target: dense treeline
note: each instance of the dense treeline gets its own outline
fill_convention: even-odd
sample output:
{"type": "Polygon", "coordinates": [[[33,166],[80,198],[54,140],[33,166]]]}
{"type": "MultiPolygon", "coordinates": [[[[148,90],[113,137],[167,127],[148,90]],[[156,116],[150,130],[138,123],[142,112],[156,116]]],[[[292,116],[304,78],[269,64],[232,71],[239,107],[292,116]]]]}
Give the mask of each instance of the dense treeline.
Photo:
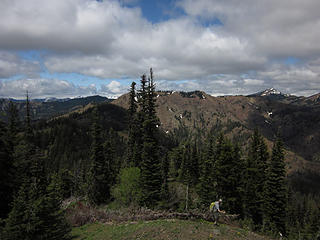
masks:
{"type": "Polygon", "coordinates": [[[0,186],[1,204],[0,208],[1,228],[1,236],[5,239],[69,239],[70,226],[66,223],[64,210],[60,207],[63,200],[72,197],[77,197],[91,205],[112,204],[119,207],[146,207],[156,209],[169,209],[177,211],[188,211],[192,209],[207,211],[211,202],[222,197],[224,210],[231,214],[238,214],[240,223],[255,230],[271,234],[282,234],[290,239],[316,239],[320,232],[320,198],[316,193],[300,191],[301,187],[297,178],[291,180],[286,176],[284,148],[280,138],[275,139],[271,153],[259,131],[255,130],[249,141],[248,148],[243,149],[235,139],[231,140],[223,134],[221,125],[206,133],[202,128],[193,134],[182,126],[167,134],[161,130],[161,124],[156,115],[156,99],[153,73],[151,68],[149,76],[142,75],[140,85],[140,89],[136,91],[136,82],[131,85],[128,112],[112,104],[100,104],[81,114],[74,113],[66,117],[31,124],[29,101],[28,97],[26,103],[26,117],[23,123],[19,121],[17,110],[12,103],[8,110],[9,122],[0,124],[0,186]]]}
{"type": "Polygon", "coordinates": [[[59,188],[62,182],[54,175],[48,176],[45,171],[45,158],[41,152],[35,144],[34,132],[31,125],[29,100],[27,94],[26,107],[26,116],[24,126],[21,132],[17,132],[18,126],[16,116],[17,111],[13,104],[9,109],[10,117],[7,129],[1,124],[1,170],[6,174],[0,174],[5,179],[1,179],[1,183],[4,187],[1,190],[1,201],[1,239],[70,239],[70,232],[71,228],[64,216],[64,211],[61,207],[62,196],[60,194],[59,188]]]}

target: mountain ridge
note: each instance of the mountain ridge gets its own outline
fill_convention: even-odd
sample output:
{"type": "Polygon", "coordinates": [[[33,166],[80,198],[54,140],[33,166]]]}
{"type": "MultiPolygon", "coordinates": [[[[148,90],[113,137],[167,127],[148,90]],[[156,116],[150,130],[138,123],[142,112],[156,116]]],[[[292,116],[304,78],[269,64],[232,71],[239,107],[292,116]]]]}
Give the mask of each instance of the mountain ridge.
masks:
{"type": "MultiPolygon", "coordinates": [[[[182,126],[195,131],[208,131],[213,128],[220,129],[230,136],[241,135],[243,139],[247,139],[251,134],[253,129],[258,128],[267,139],[272,142],[279,132],[283,138],[287,148],[309,161],[315,160],[320,153],[318,147],[320,143],[320,104],[296,97],[289,96],[284,99],[255,96],[225,96],[215,97],[207,94],[201,91],[186,92],[166,91],[160,91],[156,93],[157,112],[161,123],[161,127],[165,132],[169,132],[182,126]]],[[[129,95],[125,94],[112,102],[112,103],[127,109],[129,101],[129,95]]]]}

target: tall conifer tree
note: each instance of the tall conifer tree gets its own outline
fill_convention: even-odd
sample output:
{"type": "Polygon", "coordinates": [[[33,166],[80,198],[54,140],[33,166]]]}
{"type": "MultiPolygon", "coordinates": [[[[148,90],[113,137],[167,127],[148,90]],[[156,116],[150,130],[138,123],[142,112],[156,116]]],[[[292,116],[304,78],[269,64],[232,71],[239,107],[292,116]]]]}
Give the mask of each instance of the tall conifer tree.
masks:
{"type": "Polygon", "coordinates": [[[202,158],[201,173],[200,177],[199,194],[200,200],[203,207],[205,208],[209,207],[210,203],[214,201],[217,197],[216,190],[217,183],[214,178],[215,174],[215,169],[214,167],[215,163],[214,148],[215,146],[214,141],[214,137],[212,136],[208,136],[205,153],[203,154],[202,158]]]}
{"type": "Polygon", "coordinates": [[[244,175],[245,179],[244,200],[244,216],[247,218],[252,219],[255,225],[261,226],[263,218],[263,212],[265,196],[264,195],[265,191],[264,190],[266,178],[266,166],[269,156],[266,145],[261,135],[258,130],[255,130],[253,135],[251,141],[249,152],[246,164],[246,170],[244,175]]]}
{"type": "Polygon", "coordinates": [[[273,146],[272,155],[271,159],[268,165],[267,172],[267,178],[265,192],[264,217],[265,215],[264,224],[265,230],[270,230],[276,232],[286,233],[285,224],[286,219],[287,199],[287,189],[285,177],[286,175],[284,157],[284,152],[283,145],[282,141],[278,138],[273,146]]]}
{"type": "Polygon", "coordinates": [[[116,146],[115,139],[119,137],[118,136],[116,132],[111,128],[110,127],[108,134],[108,136],[106,136],[106,140],[103,146],[104,148],[105,169],[105,173],[106,177],[108,174],[108,179],[109,185],[110,187],[116,183],[116,177],[118,174],[120,170],[121,164],[116,157],[116,149],[115,151],[116,146]]]}
{"type": "Polygon", "coordinates": [[[189,142],[186,143],[182,145],[183,149],[182,159],[181,163],[181,167],[179,171],[179,180],[186,185],[186,198],[185,206],[186,210],[188,210],[189,190],[189,188],[193,182],[192,171],[192,164],[191,147],[189,142]]]}
{"type": "Polygon", "coordinates": [[[19,125],[19,119],[17,106],[11,101],[10,101],[8,109],[8,138],[11,150],[10,148],[10,150],[13,154],[14,150],[14,149],[17,144],[17,136],[19,125]]]}
{"type": "Polygon", "coordinates": [[[216,190],[218,198],[223,198],[223,203],[224,207],[228,212],[241,214],[242,196],[241,198],[242,192],[241,180],[244,167],[242,163],[242,159],[240,155],[240,149],[232,145],[231,141],[227,139],[220,133],[217,140],[215,158],[216,158],[214,167],[216,173],[214,177],[217,183],[216,190]]]}
{"type": "Polygon", "coordinates": [[[9,213],[10,207],[9,205],[12,200],[13,195],[14,183],[14,177],[13,154],[13,150],[7,140],[8,132],[3,122],[0,121],[0,194],[1,198],[0,205],[0,219],[6,218],[8,213],[9,213]]]}
{"type": "Polygon", "coordinates": [[[69,234],[71,229],[67,223],[63,212],[61,209],[61,200],[57,198],[58,194],[56,189],[47,188],[47,183],[44,168],[44,162],[42,158],[36,155],[33,155],[30,168],[30,180],[22,183],[20,189],[13,202],[13,206],[8,218],[6,221],[6,225],[4,229],[4,239],[8,240],[11,239],[25,239],[29,240],[38,239],[46,239],[50,240],[59,239],[65,240],[70,238],[69,234]]]}
{"type": "MultiPolygon", "coordinates": [[[[26,118],[25,123],[23,143],[20,147],[20,158],[18,163],[19,175],[17,177],[21,178],[19,190],[14,198],[11,211],[8,216],[4,230],[4,239],[57,239],[56,232],[52,231],[53,225],[58,224],[60,220],[64,220],[63,226],[65,222],[64,216],[50,208],[56,202],[55,199],[48,198],[47,183],[46,175],[44,165],[44,159],[37,150],[34,144],[33,133],[31,126],[30,109],[29,97],[27,93],[26,110],[26,118]],[[52,218],[53,215],[61,218],[52,218]]],[[[59,239],[69,239],[68,235],[71,229],[61,230],[63,233],[59,239]]]]}
{"type": "Polygon", "coordinates": [[[142,88],[140,92],[141,100],[140,102],[143,122],[142,123],[143,129],[140,130],[143,132],[143,138],[141,170],[142,198],[142,204],[150,207],[154,207],[160,199],[160,195],[162,182],[161,171],[161,164],[159,154],[159,149],[158,142],[156,138],[157,128],[159,124],[159,121],[156,115],[156,109],[155,86],[153,78],[153,73],[151,68],[150,71],[150,77],[146,83],[146,77],[142,75],[141,84],[142,88]]]}
{"type": "Polygon", "coordinates": [[[161,165],[162,183],[161,188],[161,192],[160,197],[163,202],[166,202],[168,200],[169,194],[168,181],[169,163],[168,156],[166,153],[164,157],[162,157],[161,165]]]}
{"type": "Polygon", "coordinates": [[[109,175],[108,169],[109,167],[106,163],[104,155],[103,143],[101,137],[102,131],[101,126],[99,122],[98,110],[96,106],[93,111],[94,120],[92,128],[92,134],[91,157],[91,167],[89,176],[88,181],[88,198],[90,203],[97,205],[107,201],[108,197],[110,196],[109,175]]]}
{"type": "Polygon", "coordinates": [[[137,105],[137,98],[135,88],[136,83],[132,82],[130,90],[129,105],[129,121],[128,132],[127,161],[127,165],[130,166],[139,166],[139,161],[141,157],[141,136],[139,133],[139,125],[137,111],[138,106],[137,105]]]}

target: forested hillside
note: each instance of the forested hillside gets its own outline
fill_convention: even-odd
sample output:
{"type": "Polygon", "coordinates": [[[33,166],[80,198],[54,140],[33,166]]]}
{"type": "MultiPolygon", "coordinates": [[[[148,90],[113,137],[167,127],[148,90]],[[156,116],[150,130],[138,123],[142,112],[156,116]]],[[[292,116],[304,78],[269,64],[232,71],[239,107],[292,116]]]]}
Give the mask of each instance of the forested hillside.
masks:
{"type": "MultiPolygon", "coordinates": [[[[65,114],[76,110],[83,111],[85,107],[89,104],[94,104],[104,102],[110,102],[113,100],[104,97],[98,96],[91,96],[87,97],[80,98],[82,97],[71,99],[37,99],[31,100],[30,111],[31,116],[32,120],[47,119],[65,114]]],[[[13,102],[18,110],[19,118],[23,118],[26,110],[26,104],[24,100],[6,99],[0,99],[0,119],[4,121],[8,121],[8,113],[11,101],[13,102]]]]}
{"type": "Polygon", "coordinates": [[[222,208],[229,214],[235,215],[240,225],[271,236],[278,236],[279,232],[290,239],[316,239],[320,233],[320,199],[318,190],[319,174],[316,168],[318,150],[315,145],[319,139],[318,131],[310,131],[311,127],[319,128],[317,101],[312,101],[312,106],[304,99],[299,103],[284,99],[275,101],[258,96],[245,97],[241,96],[215,98],[199,91],[188,93],[156,92],[152,69],[149,76],[143,75],[138,89],[133,82],[129,93],[113,103],[102,102],[56,118],[32,121],[30,101],[26,99],[24,112],[19,111],[14,103],[8,104],[7,121],[0,124],[1,184],[0,195],[5,197],[1,203],[1,239],[57,239],[70,239],[70,223],[64,218],[71,208],[61,208],[62,201],[73,198],[79,206],[120,208],[127,207],[180,212],[207,212],[211,202],[223,198],[222,208]],[[297,146],[299,136],[301,145],[308,146],[309,155],[297,146]],[[315,166],[312,172],[298,171],[300,167],[309,168],[315,166]],[[295,171],[290,172],[288,166],[294,164],[295,171]],[[296,123],[295,133],[289,129],[296,123]],[[313,141],[305,142],[312,135],[313,141]],[[23,121],[19,116],[24,115],[23,121]],[[299,154],[306,159],[299,158],[299,154]]]}

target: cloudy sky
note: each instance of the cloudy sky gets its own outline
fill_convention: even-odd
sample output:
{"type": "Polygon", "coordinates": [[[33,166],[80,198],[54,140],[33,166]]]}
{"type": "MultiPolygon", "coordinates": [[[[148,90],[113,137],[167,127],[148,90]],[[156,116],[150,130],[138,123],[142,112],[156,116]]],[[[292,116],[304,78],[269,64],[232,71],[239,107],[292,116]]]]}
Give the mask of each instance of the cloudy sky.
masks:
{"type": "Polygon", "coordinates": [[[214,0],[58,0],[51,1],[37,0],[0,0],[0,97],[8,97],[23,98],[28,89],[32,98],[53,97],[72,97],[93,95],[97,94],[110,97],[115,97],[127,92],[132,81],[139,81],[139,77],[153,67],[158,90],[181,90],[185,91],[202,90],[212,95],[247,94],[273,87],[285,93],[308,96],[320,92],[320,0],[230,0],[226,1],[214,0]]]}

